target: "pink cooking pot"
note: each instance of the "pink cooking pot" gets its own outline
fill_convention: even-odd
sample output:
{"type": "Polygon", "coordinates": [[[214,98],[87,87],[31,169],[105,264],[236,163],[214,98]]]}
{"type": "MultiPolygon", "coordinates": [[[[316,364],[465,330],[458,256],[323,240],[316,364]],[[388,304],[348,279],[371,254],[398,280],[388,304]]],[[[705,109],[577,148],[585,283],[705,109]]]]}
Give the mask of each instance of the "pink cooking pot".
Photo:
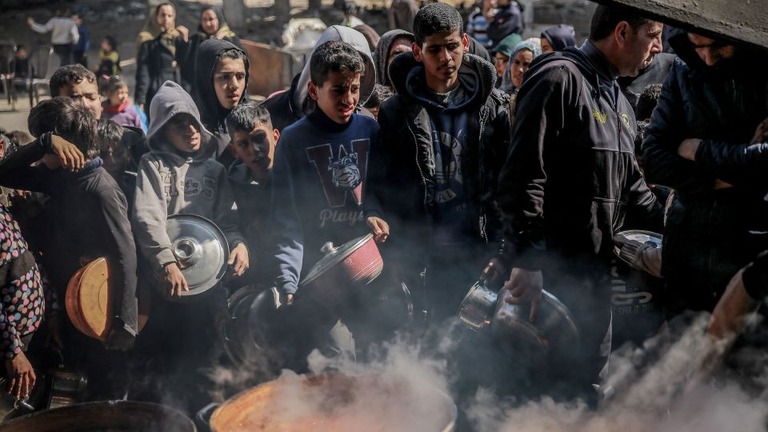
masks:
{"type": "Polygon", "coordinates": [[[299,294],[311,297],[316,301],[328,307],[335,307],[344,301],[353,289],[369,284],[381,274],[383,267],[383,261],[381,255],[372,235],[368,234],[350,241],[340,246],[336,247],[330,242],[324,244],[321,250],[325,255],[310,271],[299,286],[299,294]]]}

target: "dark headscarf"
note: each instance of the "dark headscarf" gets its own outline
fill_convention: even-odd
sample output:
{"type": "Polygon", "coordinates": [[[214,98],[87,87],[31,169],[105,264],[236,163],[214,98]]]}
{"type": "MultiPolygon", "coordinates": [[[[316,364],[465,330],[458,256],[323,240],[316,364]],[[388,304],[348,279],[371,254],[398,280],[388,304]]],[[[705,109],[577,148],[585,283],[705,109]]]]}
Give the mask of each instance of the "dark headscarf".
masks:
{"type": "Polygon", "coordinates": [[[576,46],[575,35],[575,31],[573,26],[566,24],[558,24],[560,25],[550,27],[544,30],[541,34],[541,38],[545,38],[553,48],[556,51],[560,51],[567,47],[576,46]]]}
{"type": "Polygon", "coordinates": [[[200,19],[200,23],[197,30],[202,35],[204,39],[206,39],[214,35],[209,35],[203,30],[202,23],[202,16],[206,11],[211,10],[215,13],[218,19],[219,25],[216,32],[220,31],[224,33],[224,37],[233,38],[237,35],[229,28],[226,22],[225,18],[223,14],[219,9],[212,6],[207,6],[202,8],[199,15],[200,19]]]}
{"type": "Polygon", "coordinates": [[[387,57],[394,41],[399,38],[403,37],[414,41],[415,39],[414,35],[406,30],[399,29],[395,29],[387,32],[382,35],[376,47],[373,55],[376,69],[376,83],[389,87],[391,84],[388,74],[387,67],[387,57]]]}
{"type": "Polygon", "coordinates": [[[352,27],[359,32],[365,37],[368,42],[371,52],[374,52],[380,40],[380,37],[376,30],[366,24],[363,24],[352,27]]]}

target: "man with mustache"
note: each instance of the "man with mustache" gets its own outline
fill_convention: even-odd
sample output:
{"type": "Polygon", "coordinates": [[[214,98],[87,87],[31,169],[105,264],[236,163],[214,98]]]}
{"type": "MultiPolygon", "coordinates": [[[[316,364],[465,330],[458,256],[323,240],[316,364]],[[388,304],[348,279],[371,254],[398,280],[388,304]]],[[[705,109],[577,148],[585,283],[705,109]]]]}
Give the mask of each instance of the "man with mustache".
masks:
{"type": "Polygon", "coordinates": [[[231,151],[227,149],[230,139],[225,121],[228,114],[241,103],[247,99],[247,86],[249,75],[249,62],[245,51],[228,41],[214,38],[207,40],[200,44],[196,58],[194,90],[192,95],[201,114],[201,120],[205,128],[210,131],[216,146],[215,156],[227,169],[235,159],[231,151]]]}

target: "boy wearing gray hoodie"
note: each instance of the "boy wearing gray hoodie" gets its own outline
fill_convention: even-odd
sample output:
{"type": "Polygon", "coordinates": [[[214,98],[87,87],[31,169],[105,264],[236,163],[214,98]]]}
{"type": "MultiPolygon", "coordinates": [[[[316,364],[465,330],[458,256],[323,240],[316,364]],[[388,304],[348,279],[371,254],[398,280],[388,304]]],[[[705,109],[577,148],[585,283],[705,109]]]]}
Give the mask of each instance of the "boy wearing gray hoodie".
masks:
{"type": "Polygon", "coordinates": [[[204,301],[169,302],[164,300],[169,297],[179,298],[189,288],[172,251],[166,228],[167,216],[180,213],[195,214],[212,220],[225,234],[231,249],[228,262],[236,276],[241,276],[249,267],[249,256],[245,240],[239,229],[234,202],[225,167],[212,158],[216,147],[210,134],[202,125],[199,112],[190,95],[177,83],[166,81],[151,101],[150,110],[152,120],[148,133],[150,152],[143,156],[139,165],[132,221],[137,247],[150,271],[159,274],[161,296],[155,295],[150,320],[142,335],[146,335],[139,348],[148,357],[142,362],[154,379],[150,381],[159,388],[149,389],[149,398],[172,394],[178,409],[190,412],[200,408],[208,396],[203,390],[206,377],[199,371],[212,365],[215,358],[216,335],[214,331],[215,316],[225,309],[226,291],[219,285],[206,292],[204,301]]]}

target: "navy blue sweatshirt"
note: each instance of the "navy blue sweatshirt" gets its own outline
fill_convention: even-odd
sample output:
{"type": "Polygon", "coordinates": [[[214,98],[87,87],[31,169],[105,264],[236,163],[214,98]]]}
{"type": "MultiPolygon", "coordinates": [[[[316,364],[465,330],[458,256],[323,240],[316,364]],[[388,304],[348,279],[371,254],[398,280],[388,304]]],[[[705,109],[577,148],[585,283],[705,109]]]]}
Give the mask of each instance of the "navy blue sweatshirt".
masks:
{"type": "Polygon", "coordinates": [[[371,149],[378,144],[379,126],[373,119],[354,114],[348,123],[343,125],[334,122],[318,109],[284,130],[277,146],[274,169],[272,175],[272,191],[270,221],[272,237],[270,245],[275,262],[273,268],[277,285],[288,293],[295,293],[301,279],[322,256],[320,249],[324,242],[332,241],[337,246],[368,232],[363,216],[363,196],[371,149]]]}

